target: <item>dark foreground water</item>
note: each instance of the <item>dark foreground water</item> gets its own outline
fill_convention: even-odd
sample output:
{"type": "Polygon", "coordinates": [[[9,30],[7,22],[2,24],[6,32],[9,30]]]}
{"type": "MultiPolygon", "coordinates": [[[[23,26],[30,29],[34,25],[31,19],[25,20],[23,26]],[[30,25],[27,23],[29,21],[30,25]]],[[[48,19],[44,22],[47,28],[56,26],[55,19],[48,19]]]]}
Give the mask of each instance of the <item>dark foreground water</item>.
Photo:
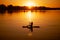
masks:
{"type": "Polygon", "coordinates": [[[42,11],[30,11],[22,12],[24,11],[16,12],[7,12],[7,11],[4,13],[0,13],[0,40],[59,40],[60,38],[59,39],[60,35],[60,10],[54,10],[46,11],[40,10],[42,11]],[[28,23],[31,22],[32,20],[34,24],[32,25],[37,25],[41,27],[37,29],[35,27],[33,32],[28,31],[30,30],[26,28],[27,29],[22,28],[22,26],[30,24],[28,23]]]}

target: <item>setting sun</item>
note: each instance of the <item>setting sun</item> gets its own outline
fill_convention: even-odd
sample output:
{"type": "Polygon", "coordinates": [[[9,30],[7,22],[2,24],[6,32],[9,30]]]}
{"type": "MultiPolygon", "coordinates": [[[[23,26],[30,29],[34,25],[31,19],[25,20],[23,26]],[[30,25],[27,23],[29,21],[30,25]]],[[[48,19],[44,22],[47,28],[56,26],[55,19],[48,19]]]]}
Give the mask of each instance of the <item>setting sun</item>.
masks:
{"type": "Polygon", "coordinates": [[[31,2],[29,2],[25,4],[27,5],[25,6],[34,6],[35,4],[31,2]]]}
{"type": "Polygon", "coordinates": [[[30,9],[32,6],[36,6],[37,5],[33,2],[27,2],[26,1],[25,6],[28,6],[30,9]]]}

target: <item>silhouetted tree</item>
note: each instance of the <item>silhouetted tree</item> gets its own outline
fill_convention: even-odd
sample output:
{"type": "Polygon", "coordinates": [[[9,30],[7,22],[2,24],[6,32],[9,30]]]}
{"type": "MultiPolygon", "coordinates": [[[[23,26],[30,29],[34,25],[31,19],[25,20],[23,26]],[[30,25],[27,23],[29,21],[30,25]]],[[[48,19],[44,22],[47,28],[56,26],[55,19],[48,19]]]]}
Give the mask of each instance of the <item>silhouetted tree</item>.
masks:
{"type": "Polygon", "coordinates": [[[5,13],[6,9],[6,6],[3,4],[1,4],[0,7],[0,14],[1,14],[5,13]]]}
{"type": "Polygon", "coordinates": [[[6,6],[3,4],[1,4],[0,7],[0,12],[2,10],[6,10],[6,6]]]}
{"type": "Polygon", "coordinates": [[[7,10],[13,10],[13,5],[8,5],[7,8],[7,10]]]}

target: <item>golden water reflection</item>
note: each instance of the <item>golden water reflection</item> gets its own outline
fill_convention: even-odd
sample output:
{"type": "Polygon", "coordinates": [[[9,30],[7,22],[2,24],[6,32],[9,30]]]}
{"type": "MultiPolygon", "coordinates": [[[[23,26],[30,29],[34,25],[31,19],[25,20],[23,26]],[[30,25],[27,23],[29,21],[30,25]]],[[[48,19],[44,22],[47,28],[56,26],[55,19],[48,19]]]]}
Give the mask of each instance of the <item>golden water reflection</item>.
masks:
{"type": "Polygon", "coordinates": [[[29,11],[27,11],[24,16],[26,17],[29,22],[32,22],[38,20],[38,18],[42,18],[44,16],[40,15],[40,13],[29,11]]]}
{"type": "Polygon", "coordinates": [[[34,15],[32,15],[31,11],[28,11],[26,14],[27,19],[30,21],[32,21],[32,19],[34,15]]]}
{"type": "Polygon", "coordinates": [[[34,11],[35,12],[31,11],[24,12],[12,13],[10,14],[6,12],[6,13],[3,14],[5,15],[0,14],[0,34],[1,36],[0,37],[5,38],[5,37],[8,38],[21,39],[23,40],[28,39],[29,40],[31,37],[31,40],[37,40],[37,39],[41,40],[45,40],[46,38],[46,40],[53,39],[58,39],[59,35],[60,25],[60,11],[58,10],[51,10],[49,11],[44,12],[36,11],[38,12],[34,11]],[[33,24],[34,26],[37,25],[41,27],[38,29],[34,29],[33,27],[33,32],[32,33],[28,30],[30,29],[24,28],[26,29],[22,28],[22,26],[27,25],[29,25],[30,20],[31,21],[33,21],[33,24]]]}
{"type": "Polygon", "coordinates": [[[33,35],[31,31],[29,34],[28,32],[28,36],[32,36],[33,35]]]}

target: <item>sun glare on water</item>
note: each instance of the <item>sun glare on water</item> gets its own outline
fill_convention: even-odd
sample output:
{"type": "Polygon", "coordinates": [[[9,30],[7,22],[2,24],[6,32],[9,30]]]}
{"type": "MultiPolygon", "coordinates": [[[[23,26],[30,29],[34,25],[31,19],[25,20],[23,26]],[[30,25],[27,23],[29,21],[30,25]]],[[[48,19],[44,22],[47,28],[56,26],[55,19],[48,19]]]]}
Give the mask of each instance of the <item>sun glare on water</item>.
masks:
{"type": "Polygon", "coordinates": [[[30,22],[31,20],[32,22],[32,15],[31,11],[28,11],[26,15],[30,22]]]}
{"type": "Polygon", "coordinates": [[[32,36],[32,32],[31,32],[27,34],[29,35],[27,36],[32,36]]]}

